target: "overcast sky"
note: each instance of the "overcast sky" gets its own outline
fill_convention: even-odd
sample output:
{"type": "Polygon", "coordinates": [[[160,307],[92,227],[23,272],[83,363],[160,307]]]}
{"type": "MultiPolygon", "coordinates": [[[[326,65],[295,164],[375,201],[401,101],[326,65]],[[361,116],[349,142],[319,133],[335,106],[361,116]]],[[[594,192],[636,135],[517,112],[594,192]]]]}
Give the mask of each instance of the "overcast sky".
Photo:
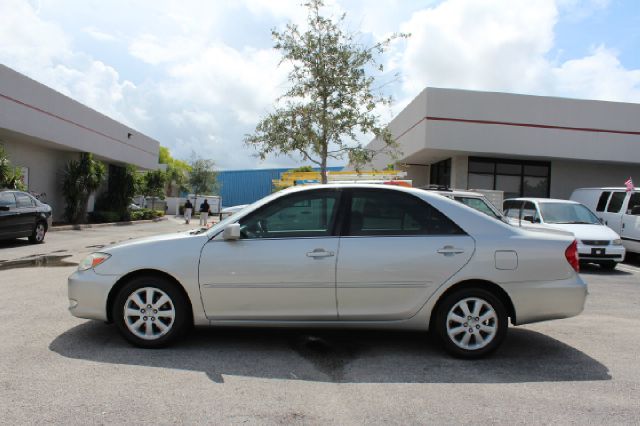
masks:
{"type": "MultiPolygon", "coordinates": [[[[284,167],[300,164],[296,160],[278,156],[260,162],[243,143],[243,135],[252,131],[286,85],[286,69],[278,67],[279,53],[272,49],[271,28],[281,28],[288,22],[304,23],[305,13],[300,0],[169,0],[138,1],[122,0],[97,1],[83,0],[0,0],[0,62],[160,141],[175,157],[188,159],[192,151],[214,160],[221,169],[284,167]]],[[[411,32],[410,39],[396,43],[383,59],[388,71],[379,78],[384,90],[396,100],[392,109],[381,111],[388,121],[426,86],[472,89],[619,101],[640,102],[640,0],[336,0],[328,2],[327,12],[335,14],[346,12],[348,28],[361,31],[363,40],[372,42],[394,31],[411,32]]]]}

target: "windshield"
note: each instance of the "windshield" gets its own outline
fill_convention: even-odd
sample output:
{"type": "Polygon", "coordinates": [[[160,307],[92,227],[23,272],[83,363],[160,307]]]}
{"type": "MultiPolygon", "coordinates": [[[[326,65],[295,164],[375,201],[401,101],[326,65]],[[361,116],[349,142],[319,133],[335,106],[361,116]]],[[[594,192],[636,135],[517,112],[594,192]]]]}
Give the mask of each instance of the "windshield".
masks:
{"type": "Polygon", "coordinates": [[[544,222],[552,224],[600,224],[598,218],[587,208],[583,204],[565,203],[550,203],[540,202],[539,205],[541,215],[544,222]]]}
{"type": "Polygon", "coordinates": [[[483,199],[471,197],[458,196],[454,196],[454,199],[476,210],[486,214],[491,217],[496,218],[502,220],[502,216],[500,215],[486,203],[483,199]]]}

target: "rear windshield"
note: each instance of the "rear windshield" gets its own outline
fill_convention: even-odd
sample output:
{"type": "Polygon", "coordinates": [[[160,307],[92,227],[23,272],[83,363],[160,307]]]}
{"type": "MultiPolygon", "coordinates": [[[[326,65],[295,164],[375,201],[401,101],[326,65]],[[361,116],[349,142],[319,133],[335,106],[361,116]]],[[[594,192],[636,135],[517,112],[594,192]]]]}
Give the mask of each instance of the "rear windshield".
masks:
{"type": "Polygon", "coordinates": [[[539,204],[540,212],[544,222],[554,224],[600,224],[598,218],[587,208],[583,204],[565,203],[555,203],[540,202],[539,204]]]}
{"type": "Polygon", "coordinates": [[[500,219],[500,216],[483,200],[479,198],[456,196],[454,199],[476,210],[486,214],[491,217],[500,219]]]}

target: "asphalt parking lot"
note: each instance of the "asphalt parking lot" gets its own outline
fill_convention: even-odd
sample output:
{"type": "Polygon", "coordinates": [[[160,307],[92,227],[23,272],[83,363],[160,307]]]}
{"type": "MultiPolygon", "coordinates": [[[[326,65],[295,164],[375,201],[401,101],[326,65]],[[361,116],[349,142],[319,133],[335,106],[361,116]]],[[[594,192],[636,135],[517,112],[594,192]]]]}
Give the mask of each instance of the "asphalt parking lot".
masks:
{"type": "Polygon", "coordinates": [[[504,346],[492,357],[474,362],[451,359],[422,333],[361,331],[230,329],[197,329],[177,347],[161,350],[143,350],[132,347],[120,338],[113,326],[74,318],[67,311],[66,279],[81,258],[105,245],[135,237],[188,229],[178,221],[171,219],[157,223],[48,233],[46,243],[36,246],[17,241],[0,243],[0,339],[0,424],[48,423],[80,424],[111,423],[142,424],[152,423],[347,424],[381,423],[402,424],[553,423],[639,424],[640,415],[640,261],[630,262],[609,273],[595,267],[582,270],[591,290],[584,313],[574,318],[511,328],[504,346]]]}

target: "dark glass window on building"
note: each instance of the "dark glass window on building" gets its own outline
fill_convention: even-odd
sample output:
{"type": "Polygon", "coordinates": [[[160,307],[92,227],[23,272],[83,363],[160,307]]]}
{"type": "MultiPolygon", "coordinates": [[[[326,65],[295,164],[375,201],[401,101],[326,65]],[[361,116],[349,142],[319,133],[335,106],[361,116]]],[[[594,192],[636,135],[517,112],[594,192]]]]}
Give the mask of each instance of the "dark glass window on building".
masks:
{"type": "Polygon", "coordinates": [[[446,187],[450,187],[451,175],[451,159],[447,159],[433,164],[430,167],[430,185],[436,185],[446,187]]]}
{"type": "Polygon", "coordinates": [[[523,197],[549,197],[550,177],[550,163],[500,159],[470,157],[468,167],[468,189],[487,189],[504,191],[504,198],[523,197]]]}

